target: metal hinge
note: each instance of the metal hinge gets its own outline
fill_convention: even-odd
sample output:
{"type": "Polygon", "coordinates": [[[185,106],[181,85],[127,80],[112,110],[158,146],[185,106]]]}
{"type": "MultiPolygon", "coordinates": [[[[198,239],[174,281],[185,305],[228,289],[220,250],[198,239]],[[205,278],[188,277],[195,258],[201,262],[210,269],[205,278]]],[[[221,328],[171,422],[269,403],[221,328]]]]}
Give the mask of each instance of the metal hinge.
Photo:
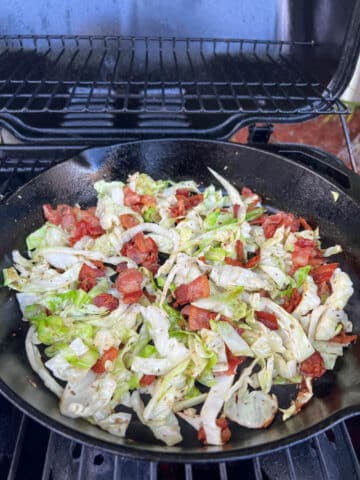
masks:
{"type": "Polygon", "coordinates": [[[247,143],[268,143],[270,137],[273,132],[274,128],[272,124],[268,123],[264,124],[257,124],[253,123],[249,125],[248,129],[249,131],[247,143]]]}

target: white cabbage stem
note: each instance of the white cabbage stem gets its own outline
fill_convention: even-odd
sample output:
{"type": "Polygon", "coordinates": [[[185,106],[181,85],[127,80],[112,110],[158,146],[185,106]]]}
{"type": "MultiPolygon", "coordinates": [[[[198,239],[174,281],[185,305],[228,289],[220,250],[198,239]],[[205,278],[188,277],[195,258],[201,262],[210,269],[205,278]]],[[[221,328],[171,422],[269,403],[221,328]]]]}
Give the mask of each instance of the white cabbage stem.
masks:
{"type": "Polygon", "coordinates": [[[211,173],[219,182],[224,188],[226,190],[233,205],[239,205],[238,215],[237,215],[240,222],[244,221],[246,216],[246,206],[242,199],[240,194],[236,188],[232,185],[223,177],[215,171],[209,167],[208,169],[211,173]]]}
{"type": "Polygon", "coordinates": [[[34,344],[34,339],[35,329],[32,325],[28,331],[26,336],[25,345],[27,357],[32,368],[39,376],[43,381],[46,387],[53,392],[56,396],[60,398],[63,393],[63,389],[54,379],[45,367],[41,359],[40,353],[37,348],[34,344]]]}
{"type": "Polygon", "coordinates": [[[178,251],[180,244],[180,240],[179,236],[176,232],[163,228],[156,224],[152,223],[143,223],[145,224],[138,225],[134,227],[129,229],[122,234],[119,239],[120,243],[121,243],[120,248],[127,242],[131,240],[134,236],[141,232],[152,232],[157,234],[168,238],[172,241],[173,245],[173,250],[174,252],[178,251]]]}

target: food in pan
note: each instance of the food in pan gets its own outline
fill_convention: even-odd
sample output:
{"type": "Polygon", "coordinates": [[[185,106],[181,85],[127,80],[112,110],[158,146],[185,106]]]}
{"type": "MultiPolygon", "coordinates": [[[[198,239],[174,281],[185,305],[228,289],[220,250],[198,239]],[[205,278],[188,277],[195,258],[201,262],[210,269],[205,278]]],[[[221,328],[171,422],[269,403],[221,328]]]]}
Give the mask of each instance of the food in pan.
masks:
{"type": "Polygon", "coordinates": [[[63,415],[83,418],[114,435],[124,437],[133,414],[151,430],[156,438],[172,446],[182,440],[179,416],[197,431],[197,438],[207,444],[219,445],[229,441],[234,423],[249,428],[267,428],[279,410],[284,420],[298,413],[313,395],[313,382],[333,367],[344,348],[357,339],[344,309],[353,291],[351,279],[336,263],[327,263],[328,256],[342,252],[339,245],[322,250],[318,230],[291,213],[266,211],[259,195],[244,186],[241,193],[219,174],[210,170],[223,189],[210,185],[201,191],[194,181],[155,180],[143,173],[131,174],[127,183],[98,181],[94,186],[98,196],[96,207],[84,209],[67,205],[44,205],[45,224],[27,237],[27,257],[13,251],[14,266],[4,270],[5,285],[15,290],[24,319],[30,323],[26,339],[26,351],[30,363],[48,388],[60,398],[60,410],[63,415]],[[296,396],[280,409],[274,390],[290,384],[296,386],[296,396]]]}

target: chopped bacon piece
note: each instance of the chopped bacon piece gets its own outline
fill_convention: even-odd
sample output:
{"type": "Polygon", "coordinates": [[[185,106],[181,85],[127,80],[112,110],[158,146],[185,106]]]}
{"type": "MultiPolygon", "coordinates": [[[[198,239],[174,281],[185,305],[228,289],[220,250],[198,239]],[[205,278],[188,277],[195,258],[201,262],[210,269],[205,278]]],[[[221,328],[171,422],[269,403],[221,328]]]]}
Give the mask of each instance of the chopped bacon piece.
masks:
{"type": "MultiPolygon", "coordinates": [[[[227,420],[223,417],[221,417],[216,420],[216,425],[221,428],[221,439],[223,443],[227,443],[230,440],[231,436],[231,432],[228,425],[227,420]]],[[[205,431],[203,427],[204,426],[201,426],[198,432],[198,437],[197,435],[198,440],[203,441],[205,445],[206,444],[207,444],[205,431]]]]}
{"type": "Polygon", "coordinates": [[[120,273],[128,268],[128,266],[127,262],[121,262],[117,265],[116,270],[117,271],[115,272],[120,273]]]}
{"type": "Polygon", "coordinates": [[[78,210],[77,213],[79,220],[85,223],[87,230],[87,234],[93,238],[100,236],[105,233],[102,227],[101,227],[99,219],[95,216],[96,208],[92,207],[86,210],[78,210]]]}
{"type": "Polygon", "coordinates": [[[298,414],[302,409],[310,400],[312,397],[312,391],[308,389],[312,387],[311,386],[312,378],[308,376],[306,380],[303,376],[302,380],[296,397],[294,401],[295,407],[295,412],[292,414],[294,415],[298,414]],[[307,382],[311,383],[308,386],[307,382]]]}
{"type": "Polygon", "coordinates": [[[99,220],[95,214],[96,208],[92,207],[86,210],[82,210],[78,207],[74,207],[64,204],[60,204],[54,210],[49,204],[45,204],[43,207],[44,216],[49,222],[60,226],[70,234],[69,245],[73,245],[84,236],[89,236],[93,238],[96,238],[100,236],[104,233],[99,220]]]}
{"type": "Polygon", "coordinates": [[[331,263],[329,264],[325,264],[314,267],[311,271],[310,274],[313,278],[314,282],[319,286],[322,282],[326,282],[330,280],[335,270],[338,266],[340,264],[336,263],[331,263]]]}
{"type": "Polygon", "coordinates": [[[123,303],[128,304],[137,303],[142,295],[142,289],[141,285],[143,280],[143,275],[137,269],[131,268],[118,273],[119,274],[116,280],[116,287],[123,296],[123,303]]]}
{"type": "Polygon", "coordinates": [[[204,298],[209,296],[210,292],[210,288],[209,284],[208,279],[205,275],[201,275],[193,280],[192,282],[178,286],[174,293],[176,298],[177,304],[182,305],[190,303],[199,298],[204,298]]]}
{"type": "Polygon", "coordinates": [[[120,216],[120,221],[121,225],[124,229],[128,229],[133,227],[139,224],[139,222],[134,215],[130,214],[123,214],[121,215],[120,216]]]}
{"type": "Polygon", "coordinates": [[[286,297],[282,306],[288,313],[292,313],[298,305],[300,302],[302,297],[301,296],[298,290],[299,289],[293,288],[291,292],[291,294],[290,298],[286,297]]]}
{"type": "Polygon", "coordinates": [[[270,297],[270,295],[268,291],[264,289],[260,289],[259,292],[258,292],[261,297],[270,297]]]}
{"type": "Polygon", "coordinates": [[[258,249],[253,257],[247,261],[244,265],[245,268],[252,268],[256,266],[257,266],[260,261],[261,257],[260,249],[258,249]]]}
{"type": "Polygon", "coordinates": [[[105,275],[104,269],[100,268],[92,268],[86,264],[83,264],[80,270],[78,279],[80,284],[77,286],[87,292],[91,290],[96,284],[96,279],[105,275]]]}
{"type": "Polygon", "coordinates": [[[123,188],[124,194],[124,205],[131,207],[136,212],[140,213],[143,207],[143,206],[152,207],[156,207],[156,201],[155,197],[148,195],[141,195],[134,192],[130,187],[126,186],[123,188]]]}
{"type": "Polygon", "coordinates": [[[53,224],[57,225],[61,225],[62,219],[64,216],[68,215],[72,217],[73,217],[73,210],[70,206],[65,204],[61,204],[56,207],[54,210],[50,204],[44,204],[43,207],[43,212],[46,219],[48,221],[53,224]]]}
{"type": "Polygon", "coordinates": [[[246,357],[242,356],[234,356],[230,350],[226,347],[226,352],[228,364],[228,370],[224,372],[222,372],[222,374],[229,375],[235,375],[237,370],[238,365],[241,365],[246,359],[246,357]]]}
{"type": "Polygon", "coordinates": [[[205,431],[203,427],[204,426],[201,426],[198,431],[197,437],[199,441],[203,441],[206,445],[206,436],[205,431]]]}
{"type": "Polygon", "coordinates": [[[326,371],[323,359],[321,355],[317,350],[312,355],[302,362],[300,366],[300,370],[301,374],[305,376],[309,376],[313,378],[318,378],[322,376],[326,371]]]}
{"type": "Polygon", "coordinates": [[[146,386],[151,385],[154,381],[156,377],[155,375],[145,374],[144,374],[140,380],[140,382],[139,382],[141,386],[146,386]]]}
{"type": "Polygon", "coordinates": [[[159,267],[158,262],[158,248],[156,242],[150,237],[145,238],[143,232],[141,232],[136,235],[129,242],[125,243],[121,250],[121,254],[130,258],[137,264],[145,267],[151,271],[152,273],[156,273],[159,267]]]}
{"type": "Polygon", "coordinates": [[[238,214],[240,207],[240,205],[238,204],[234,204],[233,207],[233,214],[234,218],[238,218],[238,214]]]}
{"type": "Polygon", "coordinates": [[[216,313],[203,309],[197,307],[192,305],[188,305],[182,309],[181,312],[183,315],[188,317],[189,327],[190,330],[195,331],[205,328],[210,329],[210,320],[216,318],[216,313]]]}
{"type": "Polygon", "coordinates": [[[299,230],[299,223],[295,216],[291,213],[282,212],[278,212],[277,214],[270,215],[266,218],[262,224],[263,230],[264,230],[264,234],[267,239],[272,237],[277,229],[282,226],[289,227],[292,232],[295,232],[299,230]]]}
{"type": "Polygon", "coordinates": [[[261,202],[262,200],[260,196],[252,191],[251,189],[247,187],[243,187],[241,191],[241,195],[245,198],[254,197],[256,196],[256,202],[261,202]]]}
{"type": "Polygon", "coordinates": [[[105,271],[105,266],[103,262],[98,260],[91,260],[91,263],[97,268],[103,271],[105,271]]]}
{"type": "Polygon", "coordinates": [[[111,311],[115,310],[118,306],[119,305],[119,301],[117,298],[110,294],[106,293],[103,293],[98,295],[93,298],[93,304],[94,304],[98,307],[104,307],[108,310],[111,311]]]}
{"type": "Polygon", "coordinates": [[[327,297],[331,294],[332,290],[329,282],[325,281],[326,282],[321,282],[321,283],[317,285],[318,295],[320,297],[327,297]]]}
{"type": "Polygon", "coordinates": [[[92,369],[95,373],[100,374],[104,373],[106,370],[106,362],[109,361],[113,361],[117,358],[118,354],[118,349],[114,347],[110,347],[109,349],[104,352],[100,359],[98,359],[96,363],[93,365],[92,369]]]}
{"type": "Polygon", "coordinates": [[[242,262],[238,260],[233,259],[230,257],[225,257],[224,260],[225,264],[234,266],[238,266],[242,267],[244,266],[242,262]]]}
{"type": "Polygon", "coordinates": [[[240,261],[243,261],[244,259],[244,247],[242,242],[240,241],[242,240],[237,240],[235,244],[236,251],[237,255],[237,259],[240,261]]]}
{"type": "Polygon", "coordinates": [[[265,326],[271,330],[276,330],[279,328],[277,319],[275,315],[275,314],[269,312],[263,311],[257,311],[255,312],[256,314],[257,320],[264,324],[265,326]]]}
{"type": "Polygon", "coordinates": [[[309,224],[303,217],[299,217],[298,220],[301,226],[306,230],[313,230],[311,226],[309,224]]]}
{"type": "Polygon", "coordinates": [[[145,289],[144,289],[143,293],[146,298],[152,303],[154,303],[156,299],[156,296],[151,294],[145,289]]]}
{"type": "Polygon", "coordinates": [[[307,239],[301,238],[296,241],[292,254],[292,258],[293,266],[297,268],[309,265],[315,266],[324,263],[324,259],[322,255],[315,242],[315,241],[307,239]]]}
{"type": "Polygon", "coordinates": [[[249,221],[248,223],[251,225],[262,225],[269,216],[268,214],[263,214],[258,217],[254,219],[249,221]]]}
{"type": "Polygon", "coordinates": [[[343,329],[342,329],[338,335],[333,337],[328,341],[335,343],[343,344],[347,344],[352,343],[357,341],[358,336],[356,335],[347,335],[343,329]]]}
{"type": "Polygon", "coordinates": [[[194,207],[203,201],[203,194],[197,194],[193,195],[191,191],[187,189],[177,189],[175,195],[177,200],[176,204],[173,205],[169,208],[170,212],[170,216],[173,218],[184,217],[189,209],[194,207]]]}

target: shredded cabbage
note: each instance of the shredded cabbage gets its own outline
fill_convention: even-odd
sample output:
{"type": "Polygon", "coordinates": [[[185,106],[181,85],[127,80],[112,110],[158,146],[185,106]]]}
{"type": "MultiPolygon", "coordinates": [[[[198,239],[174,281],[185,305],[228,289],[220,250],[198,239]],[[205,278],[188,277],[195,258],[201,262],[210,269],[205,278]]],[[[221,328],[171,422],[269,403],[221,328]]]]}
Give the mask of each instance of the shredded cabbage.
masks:
{"type": "Polygon", "coordinates": [[[13,251],[13,264],[3,270],[3,284],[15,291],[23,319],[30,324],[25,343],[25,349],[30,365],[44,383],[59,399],[60,413],[73,418],[82,418],[115,436],[125,437],[133,415],[121,411],[122,406],[132,409],[143,424],[150,429],[155,437],[170,446],[182,441],[180,418],[190,424],[208,445],[222,445],[230,436],[227,418],[246,428],[265,428],[271,424],[278,410],[278,401],[273,389],[274,385],[293,384],[298,386],[298,396],[282,412],[284,420],[298,413],[312,397],[311,356],[318,351],[324,369],[333,369],[350,342],[343,335],[352,331],[352,325],[344,309],[354,290],[349,276],[337,267],[329,279],[325,265],[303,264],[311,245],[316,246],[316,261],[325,262],[325,257],[342,252],[339,245],[322,250],[318,229],[297,231],[286,222],[278,225],[279,216],[274,217],[277,228],[268,230],[273,221],[256,194],[245,188],[241,193],[222,176],[209,169],[226,193],[210,185],[203,190],[193,181],[156,180],[144,173],[133,173],[126,182],[99,180],[94,186],[97,193],[97,207],[85,211],[75,207],[74,216],[55,225],[48,221],[26,237],[27,253],[13,251]],[[301,256],[301,244],[306,244],[305,256],[301,256]],[[304,376],[304,361],[310,374],[304,376]]]}

